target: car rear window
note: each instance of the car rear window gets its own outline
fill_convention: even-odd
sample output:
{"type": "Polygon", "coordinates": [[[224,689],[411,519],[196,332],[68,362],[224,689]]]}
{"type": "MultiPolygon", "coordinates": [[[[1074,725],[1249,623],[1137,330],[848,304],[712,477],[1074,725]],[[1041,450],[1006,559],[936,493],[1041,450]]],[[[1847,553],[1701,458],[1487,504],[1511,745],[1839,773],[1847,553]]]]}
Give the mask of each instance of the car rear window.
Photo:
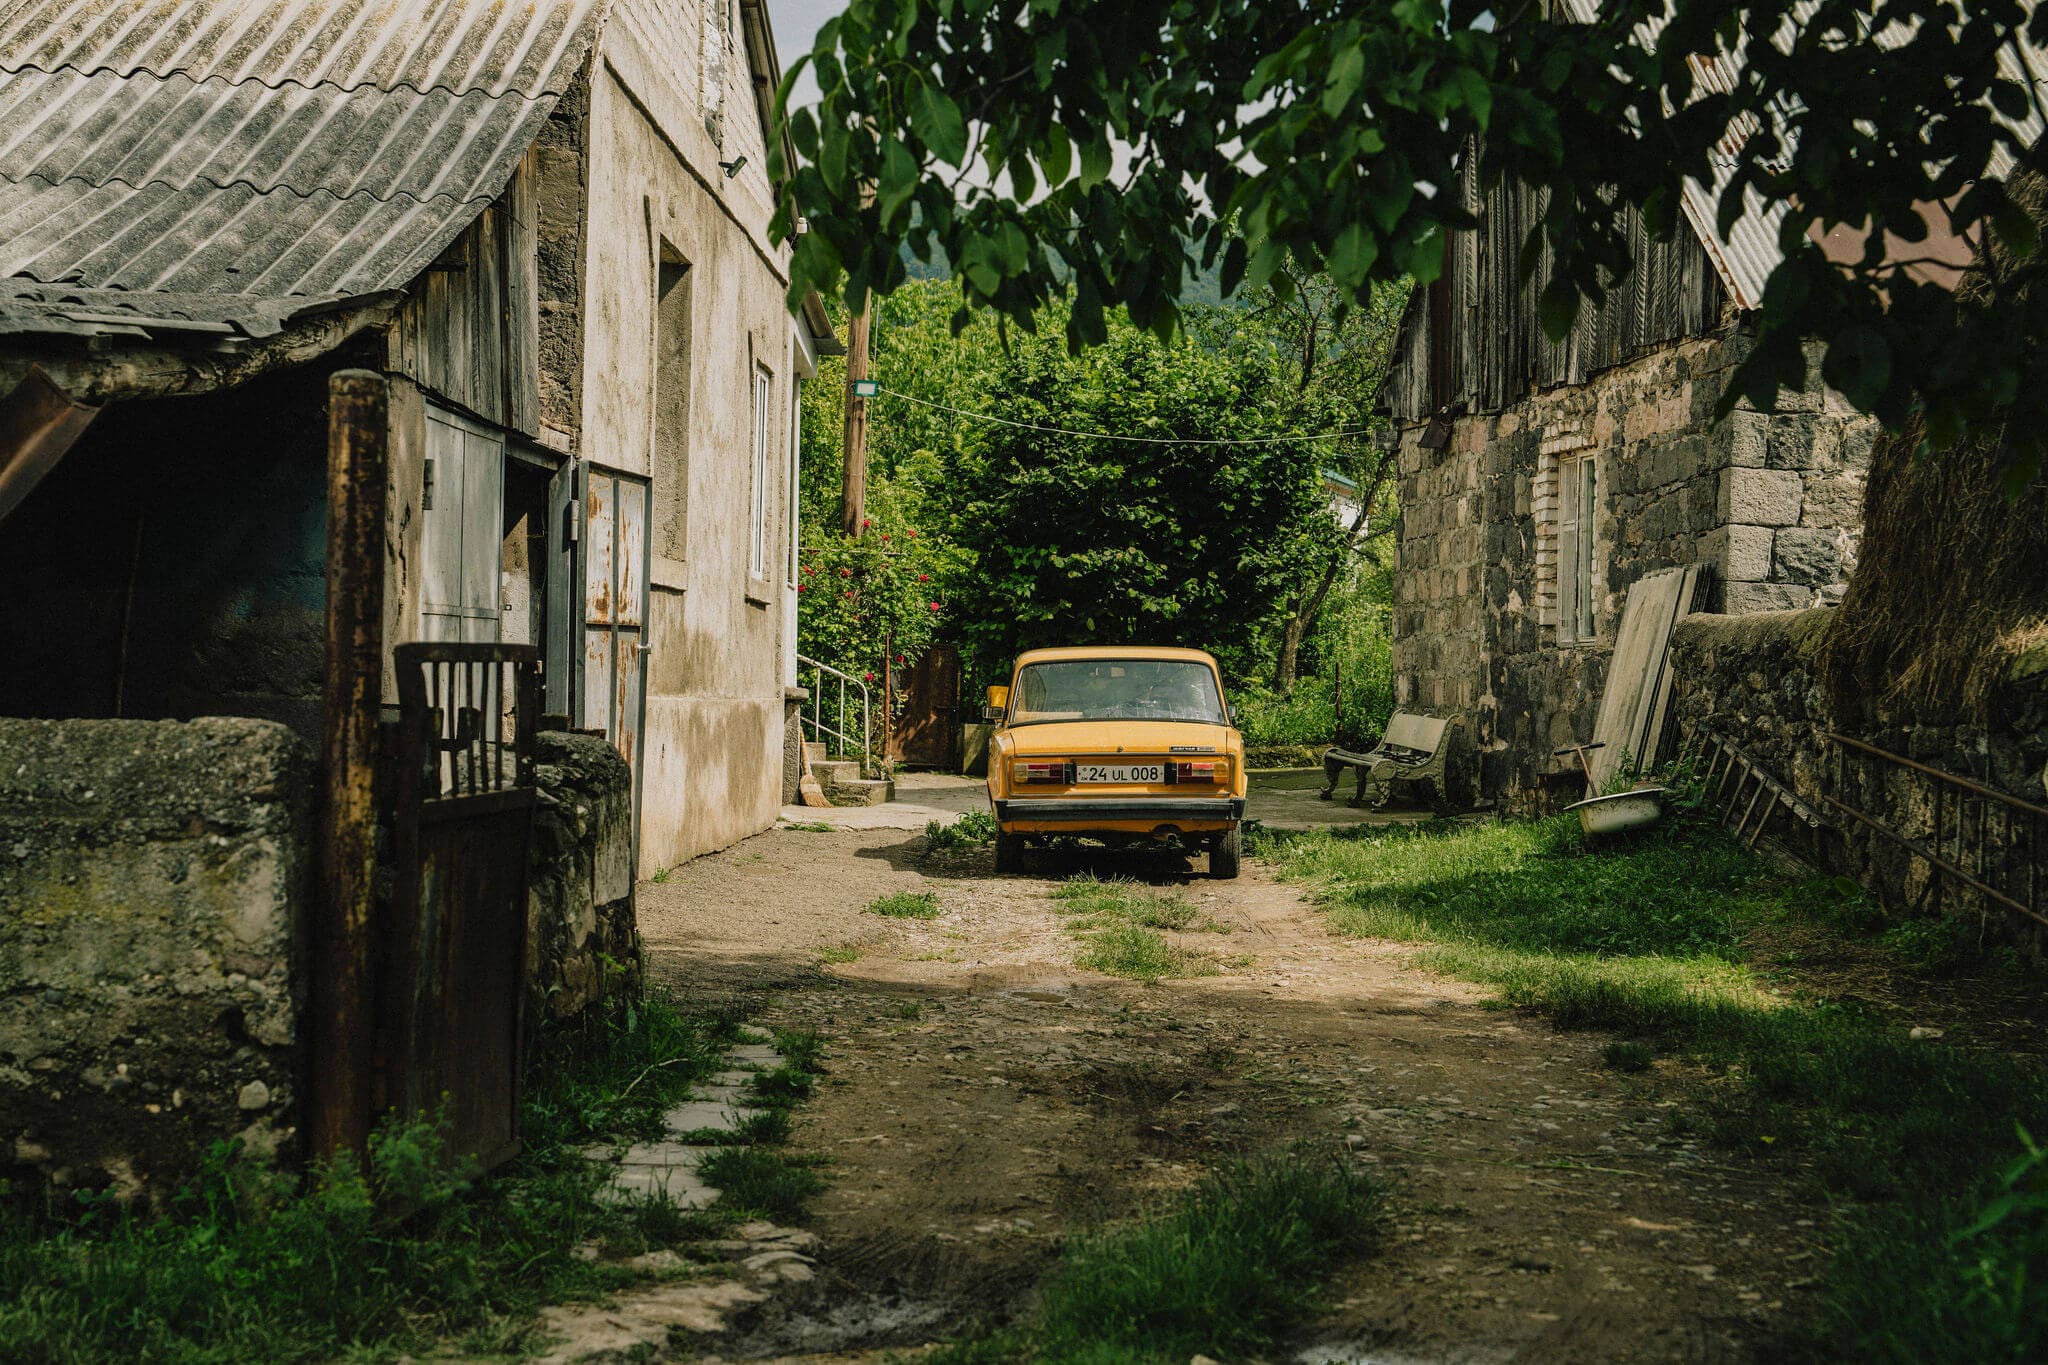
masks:
{"type": "Polygon", "coordinates": [[[1102,658],[1035,663],[1021,669],[1015,689],[1010,724],[1017,725],[1083,720],[1151,720],[1227,724],[1226,713],[1213,670],[1200,661],[1102,658]]]}

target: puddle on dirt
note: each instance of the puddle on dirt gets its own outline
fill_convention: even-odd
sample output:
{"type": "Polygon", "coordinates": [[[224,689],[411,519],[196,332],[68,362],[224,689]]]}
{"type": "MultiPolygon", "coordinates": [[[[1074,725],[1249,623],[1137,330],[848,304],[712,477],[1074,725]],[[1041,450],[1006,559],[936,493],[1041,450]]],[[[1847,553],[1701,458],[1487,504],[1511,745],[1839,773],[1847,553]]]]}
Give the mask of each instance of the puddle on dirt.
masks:
{"type": "Polygon", "coordinates": [[[734,1359],[837,1353],[865,1349],[915,1347],[941,1337],[960,1320],[959,1305],[913,1300],[899,1294],[868,1294],[845,1298],[812,1297],[810,1302],[794,1302],[768,1319],[758,1320],[726,1348],[734,1359]]]}
{"type": "Polygon", "coordinates": [[[1300,1351],[1292,1358],[1296,1365],[1465,1365],[1477,1357],[1423,1357],[1366,1347],[1362,1344],[1324,1343],[1300,1351]]]}

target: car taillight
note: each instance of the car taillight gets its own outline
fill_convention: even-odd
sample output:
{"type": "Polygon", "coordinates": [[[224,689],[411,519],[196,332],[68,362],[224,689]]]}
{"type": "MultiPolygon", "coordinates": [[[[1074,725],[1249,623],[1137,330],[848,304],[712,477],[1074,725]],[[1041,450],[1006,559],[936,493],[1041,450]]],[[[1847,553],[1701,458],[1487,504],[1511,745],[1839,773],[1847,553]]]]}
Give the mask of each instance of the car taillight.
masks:
{"type": "Polygon", "coordinates": [[[1020,761],[1013,766],[1013,777],[1019,784],[1072,784],[1072,763],[1065,760],[1048,760],[1044,761],[1020,761]]]}
{"type": "Polygon", "coordinates": [[[1199,783],[1214,784],[1228,781],[1229,765],[1227,760],[1208,761],[1180,762],[1173,765],[1175,780],[1181,783],[1199,783]]]}

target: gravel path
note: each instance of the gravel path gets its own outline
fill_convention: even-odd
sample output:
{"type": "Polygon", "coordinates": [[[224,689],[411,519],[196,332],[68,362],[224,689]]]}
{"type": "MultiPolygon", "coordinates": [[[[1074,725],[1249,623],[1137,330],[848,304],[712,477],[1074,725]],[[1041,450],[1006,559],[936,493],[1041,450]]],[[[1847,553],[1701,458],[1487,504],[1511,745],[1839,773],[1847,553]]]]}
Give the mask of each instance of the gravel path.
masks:
{"type": "Polygon", "coordinates": [[[945,1337],[970,1319],[1016,1312],[1068,1232],[1134,1211],[1225,1158],[1305,1142],[1385,1173],[1396,1213],[1380,1256],[1334,1270],[1332,1312],[1289,1349],[1292,1359],[1354,1362],[1741,1361],[1794,1309],[1814,1274],[1820,1211],[1791,1197],[1778,1173],[1748,1170],[1672,1130],[1673,1064],[1630,1078],[1601,1065],[1602,1035],[1558,1033],[1536,1017],[1490,1008],[1479,990],[1413,968],[1399,946],[1334,938],[1311,906],[1254,860],[1237,882],[1209,882],[1186,859],[1073,858],[996,878],[985,850],[927,863],[921,834],[887,827],[808,832],[780,828],[641,886],[640,920],[654,977],[694,998],[755,997],[764,1023],[815,1028],[827,1037],[827,1081],[797,1115],[794,1149],[830,1158],[828,1190],[814,1204],[819,1277],[721,1334],[717,1358],[851,1361],[945,1337]],[[1144,985],[1079,970],[1050,890],[1077,869],[1182,888],[1213,928],[1171,936],[1215,965],[1215,975],[1144,985]],[[874,897],[906,889],[936,893],[940,918],[900,922],[862,913],[874,897]]]}

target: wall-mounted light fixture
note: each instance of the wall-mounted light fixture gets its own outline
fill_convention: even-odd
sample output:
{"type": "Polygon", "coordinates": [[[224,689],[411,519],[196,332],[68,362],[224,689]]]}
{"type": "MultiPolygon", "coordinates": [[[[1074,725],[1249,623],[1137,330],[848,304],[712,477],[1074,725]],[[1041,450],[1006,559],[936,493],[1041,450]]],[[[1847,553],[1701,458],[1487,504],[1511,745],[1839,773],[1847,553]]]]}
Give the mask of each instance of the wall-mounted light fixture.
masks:
{"type": "Polygon", "coordinates": [[[745,165],[747,161],[747,156],[743,154],[731,161],[722,161],[718,163],[723,171],[726,179],[730,179],[736,176],[745,165]]]}

